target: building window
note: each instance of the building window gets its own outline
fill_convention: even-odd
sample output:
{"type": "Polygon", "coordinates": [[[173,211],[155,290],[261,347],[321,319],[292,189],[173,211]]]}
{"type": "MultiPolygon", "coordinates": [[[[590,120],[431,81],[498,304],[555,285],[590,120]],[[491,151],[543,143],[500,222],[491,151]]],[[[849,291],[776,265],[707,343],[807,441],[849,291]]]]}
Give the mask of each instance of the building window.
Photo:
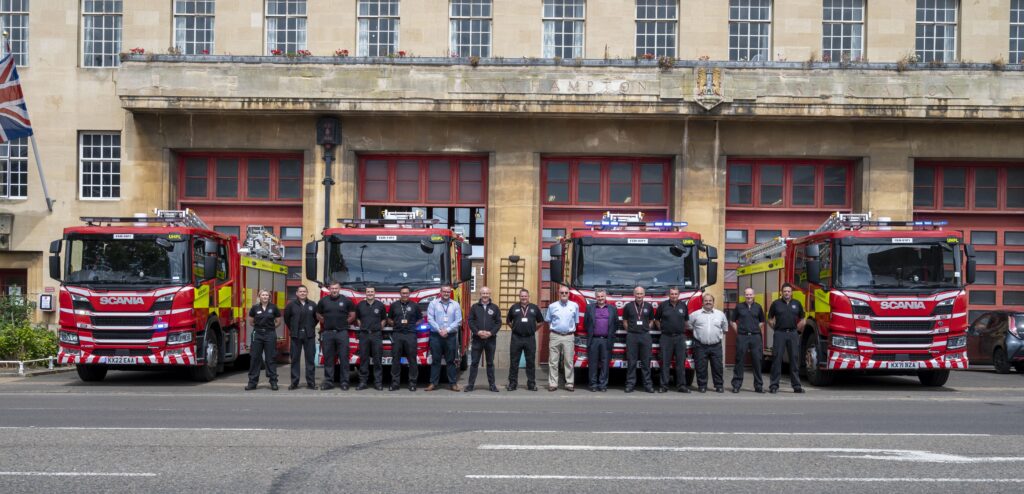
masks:
{"type": "Polygon", "coordinates": [[[359,0],[358,7],[358,32],[357,55],[375,57],[392,55],[398,51],[399,41],[399,0],[359,0]]]}
{"type": "Polygon", "coordinates": [[[969,292],[969,303],[972,305],[995,305],[995,291],[989,290],[973,290],[969,292]]]}
{"type": "Polygon", "coordinates": [[[970,236],[972,245],[997,245],[997,232],[993,231],[972,231],[970,236]]]}
{"type": "Polygon", "coordinates": [[[192,55],[209,54],[213,52],[214,46],[215,0],[175,0],[174,7],[174,46],[181,54],[192,55]]]}
{"type": "Polygon", "coordinates": [[[28,154],[27,137],[0,144],[0,199],[22,199],[27,198],[28,170],[28,154]]]}
{"type": "Polygon", "coordinates": [[[860,61],[863,57],[864,4],[864,0],[823,0],[823,18],[822,61],[841,62],[860,61]]]}
{"type": "Polygon", "coordinates": [[[726,232],[725,239],[726,243],[744,244],[748,243],[748,230],[727,229],[726,232]]]}
{"type": "Polygon", "coordinates": [[[754,240],[755,244],[761,244],[775,239],[782,236],[782,230],[755,230],[755,238],[754,240]]]}
{"type": "Polygon", "coordinates": [[[921,62],[953,62],[956,58],[957,31],[959,0],[917,0],[916,7],[916,25],[915,46],[917,59],[921,62]]]}
{"type": "Polygon", "coordinates": [[[667,184],[671,183],[671,175],[668,162],[664,160],[628,158],[580,158],[576,159],[550,158],[543,161],[542,181],[544,185],[542,192],[544,204],[571,204],[596,207],[649,206],[661,207],[667,204],[669,191],[667,184]]]}
{"type": "Polygon", "coordinates": [[[935,169],[927,167],[915,167],[914,174],[914,189],[913,204],[915,208],[934,208],[935,204],[934,196],[935,194],[935,169]]]}
{"type": "Polygon", "coordinates": [[[543,38],[542,42],[543,52],[542,56],[546,58],[553,58],[557,57],[566,59],[583,57],[585,8],[585,0],[544,0],[542,17],[543,21],[543,38]]]}
{"type": "Polygon", "coordinates": [[[767,61],[771,59],[770,50],[772,7],[772,0],[729,0],[729,56],[731,61],[767,61]]]}
{"type": "Polygon", "coordinates": [[[1010,9],[1009,63],[1014,64],[1019,64],[1024,63],[1024,0],[1011,0],[1010,9]]]}
{"type": "Polygon", "coordinates": [[[362,156],[360,162],[361,202],[365,205],[386,205],[399,203],[432,204],[478,204],[482,206],[486,204],[486,160],[481,157],[415,156],[362,156]]]}
{"type": "Polygon", "coordinates": [[[976,271],[975,285],[996,285],[996,271],[982,271],[976,271]]]}
{"type": "Polygon", "coordinates": [[[1009,246],[1024,246],[1024,232],[1014,231],[1007,231],[1004,235],[1004,245],[1009,246]]]}
{"type": "Polygon", "coordinates": [[[307,17],[306,0],[266,0],[266,54],[293,54],[306,49],[306,35],[307,17]]]}
{"type": "Polygon", "coordinates": [[[915,166],[914,175],[914,208],[921,210],[950,209],[955,210],[982,210],[1019,209],[1024,208],[1024,169],[1020,164],[1006,165],[990,163],[962,164],[925,163],[915,166]]]}
{"type": "Polygon", "coordinates": [[[80,179],[80,199],[120,199],[121,179],[121,135],[117,133],[100,133],[84,132],[79,135],[80,179]]]}
{"type": "Polygon", "coordinates": [[[122,44],[122,0],[83,0],[82,5],[82,16],[83,54],[82,67],[117,67],[119,63],[119,54],[122,44]]]}
{"type": "Polygon", "coordinates": [[[492,0],[451,0],[450,7],[450,48],[452,56],[469,57],[473,56],[482,57],[491,57],[492,0]]]}
{"type": "Polygon", "coordinates": [[[181,156],[180,177],[182,188],[181,199],[188,201],[254,201],[297,202],[301,201],[303,168],[301,159],[296,156],[230,156],[205,154],[181,156]]]}
{"type": "Polygon", "coordinates": [[[744,207],[843,209],[850,205],[850,175],[853,164],[845,162],[823,161],[782,162],[770,160],[756,161],[743,160],[729,163],[727,170],[727,202],[729,206],[744,207]]]}
{"type": "Polygon", "coordinates": [[[636,0],[636,46],[635,55],[639,57],[648,54],[658,57],[676,57],[678,14],[677,0],[636,0]]]}
{"type": "Polygon", "coordinates": [[[6,43],[0,49],[5,54],[9,52],[14,55],[16,66],[28,66],[29,13],[29,0],[7,0],[0,3],[0,31],[7,33],[6,43]],[[9,51],[7,46],[9,43],[9,51]]]}
{"type": "Polygon", "coordinates": [[[1004,274],[1004,285],[1024,285],[1024,271],[1005,271],[1004,274]]]}

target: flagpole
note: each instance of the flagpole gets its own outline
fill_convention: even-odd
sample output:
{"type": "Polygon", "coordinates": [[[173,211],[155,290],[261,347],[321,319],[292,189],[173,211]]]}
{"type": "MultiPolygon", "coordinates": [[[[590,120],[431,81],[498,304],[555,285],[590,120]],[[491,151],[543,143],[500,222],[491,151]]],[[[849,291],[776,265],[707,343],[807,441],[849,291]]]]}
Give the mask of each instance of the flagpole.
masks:
{"type": "Polygon", "coordinates": [[[41,163],[34,133],[30,138],[32,146],[33,156],[34,156],[44,196],[49,212],[52,213],[53,209],[54,200],[50,198],[41,163]]]}

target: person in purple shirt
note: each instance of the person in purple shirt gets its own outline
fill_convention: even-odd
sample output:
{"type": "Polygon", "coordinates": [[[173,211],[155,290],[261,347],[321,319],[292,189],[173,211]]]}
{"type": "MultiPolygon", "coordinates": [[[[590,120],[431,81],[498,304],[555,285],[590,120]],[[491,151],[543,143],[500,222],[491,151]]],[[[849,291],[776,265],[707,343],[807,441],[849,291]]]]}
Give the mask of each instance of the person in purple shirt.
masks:
{"type": "Polygon", "coordinates": [[[616,331],[621,330],[621,321],[618,316],[618,311],[616,307],[606,303],[607,291],[598,289],[595,294],[596,302],[587,305],[584,316],[584,328],[587,333],[589,379],[589,388],[591,392],[606,392],[608,380],[610,350],[615,338],[616,331]]]}

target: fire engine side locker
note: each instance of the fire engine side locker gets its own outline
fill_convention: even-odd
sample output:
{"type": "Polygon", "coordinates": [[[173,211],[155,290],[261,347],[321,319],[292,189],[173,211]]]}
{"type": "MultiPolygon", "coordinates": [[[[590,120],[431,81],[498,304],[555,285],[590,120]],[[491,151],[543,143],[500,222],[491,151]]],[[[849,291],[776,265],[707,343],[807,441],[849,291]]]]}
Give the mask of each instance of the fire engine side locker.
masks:
{"type": "MultiPolygon", "coordinates": [[[[784,259],[780,258],[756,264],[738,267],[737,272],[738,288],[740,292],[748,287],[754,288],[756,302],[761,305],[765,312],[767,320],[767,313],[770,303],[779,298],[781,281],[781,274],[785,266],[784,259]]],[[[764,365],[769,361],[773,350],[773,328],[766,321],[765,330],[762,334],[764,365]]]]}
{"type": "MultiPolygon", "coordinates": [[[[268,290],[271,294],[271,302],[278,306],[282,311],[285,305],[286,289],[287,267],[283,265],[264,260],[246,256],[241,256],[241,263],[245,281],[244,287],[243,314],[243,321],[248,315],[248,311],[258,300],[258,295],[261,290],[268,290]]],[[[278,362],[288,362],[287,356],[290,351],[289,338],[286,326],[282,323],[276,330],[278,362]]],[[[246,350],[242,353],[247,355],[252,345],[252,331],[246,325],[244,338],[246,350]]]]}

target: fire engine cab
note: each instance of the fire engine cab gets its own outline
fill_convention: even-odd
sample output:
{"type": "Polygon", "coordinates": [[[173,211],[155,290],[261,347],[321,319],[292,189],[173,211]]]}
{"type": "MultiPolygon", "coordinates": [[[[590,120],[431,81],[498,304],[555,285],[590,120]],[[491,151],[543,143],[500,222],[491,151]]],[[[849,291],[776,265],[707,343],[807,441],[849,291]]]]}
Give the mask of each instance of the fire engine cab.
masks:
{"type": "MultiPolygon", "coordinates": [[[[947,381],[950,369],[965,369],[968,365],[966,352],[967,306],[966,285],[974,281],[976,266],[973,247],[963,244],[962,232],[942,230],[947,222],[873,220],[871,214],[833,214],[812,234],[798,238],[778,238],[740,253],[739,288],[753,287],[758,302],[766,307],[779,296],[782,283],[794,285],[794,297],[804,305],[808,320],[801,334],[802,361],[789,365],[799,365],[812,385],[830,385],[836,373],[847,371],[916,374],[923,386],[942,386],[947,381]]],[[[772,328],[766,332],[765,357],[771,358],[772,328]]]]}

